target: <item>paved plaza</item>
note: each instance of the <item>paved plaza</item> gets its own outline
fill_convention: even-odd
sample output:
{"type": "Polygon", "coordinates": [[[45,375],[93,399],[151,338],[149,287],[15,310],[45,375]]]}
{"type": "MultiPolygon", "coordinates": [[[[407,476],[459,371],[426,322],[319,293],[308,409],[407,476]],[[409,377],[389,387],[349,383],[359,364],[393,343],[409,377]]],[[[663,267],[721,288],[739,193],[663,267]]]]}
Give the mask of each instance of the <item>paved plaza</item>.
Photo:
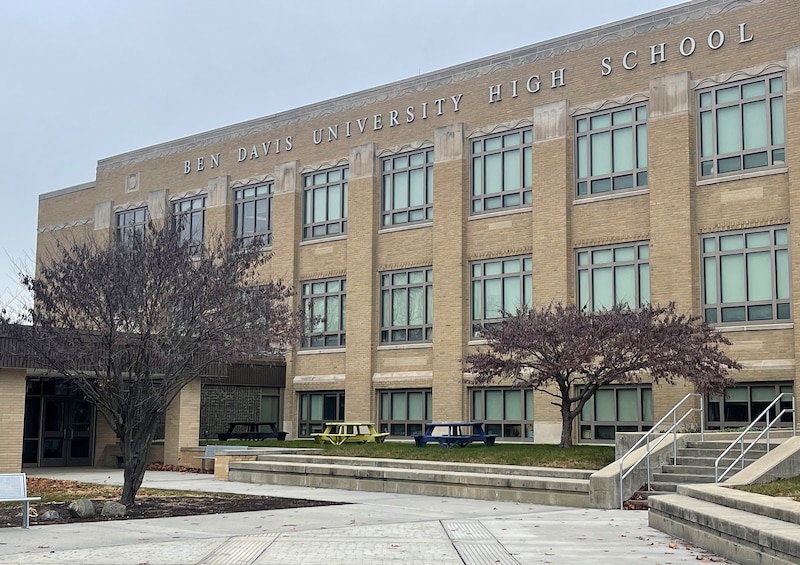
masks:
{"type": "MultiPolygon", "coordinates": [[[[569,508],[520,503],[252,484],[217,481],[210,475],[148,471],[143,486],[151,487],[303,498],[350,503],[344,505],[185,517],[39,526],[0,529],[0,564],[42,564],[187,565],[194,564],[325,565],[396,564],[479,565],[553,564],[572,565],[606,563],[610,565],[716,562],[730,563],[647,526],[647,512],[569,508]]],[[[28,470],[34,476],[115,484],[122,483],[122,470],[98,468],[42,469],[28,470]]]]}

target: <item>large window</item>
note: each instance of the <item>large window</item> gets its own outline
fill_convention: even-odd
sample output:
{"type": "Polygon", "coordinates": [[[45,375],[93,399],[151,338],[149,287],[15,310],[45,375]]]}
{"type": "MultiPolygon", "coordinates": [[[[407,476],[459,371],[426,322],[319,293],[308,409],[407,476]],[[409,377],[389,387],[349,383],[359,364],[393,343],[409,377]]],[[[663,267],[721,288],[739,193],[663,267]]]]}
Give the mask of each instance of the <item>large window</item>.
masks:
{"type": "Polygon", "coordinates": [[[382,213],[381,226],[385,227],[432,220],[433,182],[433,166],[434,154],[433,149],[424,149],[416,152],[383,159],[382,164],[382,213]]]}
{"type": "Polygon", "coordinates": [[[648,181],[647,168],[647,104],[641,104],[611,111],[606,111],[579,117],[575,120],[577,196],[583,196],[607,193],[614,191],[647,186],[648,181]]]}
{"type": "Polygon", "coordinates": [[[142,241],[145,235],[148,219],[148,214],[146,206],[137,209],[127,210],[116,214],[116,243],[121,247],[129,249],[139,245],[142,241]]]}
{"type": "Polygon", "coordinates": [[[500,321],[504,312],[512,315],[523,306],[532,307],[532,258],[528,256],[508,258],[472,263],[471,268],[472,287],[471,292],[472,318],[472,336],[479,336],[482,327],[500,321]]]}
{"type": "Polygon", "coordinates": [[[378,392],[379,402],[379,428],[381,432],[387,432],[392,436],[410,436],[423,434],[426,422],[432,420],[432,391],[428,389],[411,389],[407,390],[387,390],[378,392]]]}
{"type": "Polygon", "coordinates": [[[497,388],[474,388],[470,390],[471,396],[472,419],[484,422],[486,433],[505,438],[533,438],[534,433],[533,416],[533,389],[497,388]]]}
{"type": "Polygon", "coordinates": [[[703,299],[705,320],[710,323],[727,324],[787,320],[791,319],[790,280],[790,263],[788,247],[788,230],[785,226],[760,228],[706,235],[702,236],[703,274],[703,299]]]}
{"type": "Polygon", "coordinates": [[[306,318],[305,330],[302,337],[301,348],[341,347],[345,346],[346,326],[345,322],[346,300],[346,280],[342,278],[311,281],[302,283],[302,295],[303,307],[306,318]]]}
{"type": "Polygon", "coordinates": [[[475,214],[497,210],[532,205],[532,129],[529,128],[472,140],[472,183],[471,212],[475,214]]]}
{"type": "Polygon", "coordinates": [[[345,391],[329,391],[327,392],[313,392],[299,393],[298,398],[299,411],[298,416],[298,437],[308,437],[313,433],[322,433],[326,422],[343,421],[345,416],[345,391]]]}
{"type": "Polygon", "coordinates": [[[192,250],[193,254],[199,254],[202,250],[202,246],[204,241],[205,229],[206,195],[180,200],[173,203],[173,217],[182,241],[188,242],[192,250]]]}
{"type": "Polygon", "coordinates": [[[304,205],[303,239],[308,239],[345,234],[347,230],[347,207],[348,167],[345,166],[317,173],[309,174],[304,177],[304,205]]]}
{"type": "MultiPolygon", "coordinates": [[[[740,428],[749,424],[762,413],[777,396],[782,393],[793,393],[793,387],[791,383],[762,383],[742,384],[726,389],[724,395],[712,395],[708,397],[707,418],[708,429],[740,428]]],[[[791,399],[787,395],[779,403],[778,410],[770,410],[769,421],[773,419],[781,409],[792,409],[791,399]]],[[[785,425],[792,425],[792,414],[784,414],[780,421],[785,425]]]]}
{"type": "Polygon", "coordinates": [[[580,440],[585,441],[614,441],[616,432],[636,432],[649,430],[653,424],[653,403],[652,388],[649,384],[639,386],[605,386],[597,390],[593,397],[587,401],[582,410],[580,418],[580,440]]]}
{"type": "Polygon", "coordinates": [[[234,236],[241,245],[248,245],[258,238],[263,245],[272,245],[272,206],[274,190],[274,182],[240,188],[234,191],[234,236]]]}
{"type": "Polygon", "coordinates": [[[709,178],[749,170],[785,165],[785,134],[784,79],[783,75],[770,75],[756,79],[718,86],[698,92],[700,143],[700,178],[709,178]]]}
{"type": "Polygon", "coordinates": [[[428,342],[432,341],[432,268],[427,268],[414,269],[381,273],[382,314],[381,319],[381,343],[428,342]]]}
{"type": "Polygon", "coordinates": [[[599,311],[611,308],[616,305],[628,305],[632,310],[650,303],[649,243],[644,242],[626,244],[577,250],[577,291],[579,307],[588,311],[599,311]]]}

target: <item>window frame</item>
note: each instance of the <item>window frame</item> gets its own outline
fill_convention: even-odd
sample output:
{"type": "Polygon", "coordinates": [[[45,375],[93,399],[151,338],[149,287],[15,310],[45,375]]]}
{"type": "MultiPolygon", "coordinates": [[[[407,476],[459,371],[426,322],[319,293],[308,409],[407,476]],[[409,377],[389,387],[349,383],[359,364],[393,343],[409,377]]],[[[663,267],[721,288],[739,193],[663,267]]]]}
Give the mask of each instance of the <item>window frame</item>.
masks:
{"type": "Polygon", "coordinates": [[[648,106],[647,101],[580,115],[574,117],[575,185],[576,199],[615,194],[625,191],[646,189],[648,184],[648,106]],[[594,174],[593,166],[594,139],[608,135],[607,164],[609,172],[594,174]],[[627,129],[631,130],[629,153],[625,151],[623,146],[620,150],[620,157],[628,153],[632,167],[614,170],[618,147],[623,145],[623,140],[616,140],[617,133],[627,129]],[[632,120],[614,124],[617,115],[631,111],[632,120]],[[607,125],[600,124],[606,116],[609,120],[607,125]],[[630,183],[626,182],[630,177],[630,183]]]}
{"type": "Polygon", "coordinates": [[[345,420],[345,390],[331,390],[329,391],[301,391],[297,393],[298,437],[311,437],[311,433],[323,433],[326,422],[345,420]],[[314,418],[312,398],[321,398],[321,418],[314,418]],[[333,411],[325,412],[332,407],[333,411]]]}
{"type": "Polygon", "coordinates": [[[308,280],[301,283],[301,299],[305,321],[300,347],[302,349],[342,348],[346,346],[346,277],[333,277],[332,278],[308,280]],[[327,329],[328,302],[338,300],[336,307],[338,311],[338,323],[335,329],[327,329]],[[314,323],[312,319],[314,301],[322,300],[326,317],[321,321],[314,323]],[[318,324],[323,324],[327,326],[321,331],[314,331],[318,324]],[[320,292],[316,292],[314,287],[318,285],[324,285],[324,289],[320,292]],[[338,290],[329,290],[329,285],[338,284],[338,290]],[[319,339],[323,340],[322,343],[315,342],[319,339]],[[327,343],[332,339],[336,343],[327,343]]]}
{"type": "Polygon", "coordinates": [[[533,152],[533,127],[526,127],[470,139],[470,215],[474,216],[502,211],[527,208],[532,206],[533,152]],[[506,179],[506,159],[513,151],[520,151],[518,175],[519,175],[519,186],[505,187],[506,179]],[[487,192],[487,160],[499,155],[500,165],[499,191],[487,192]],[[511,136],[519,135],[519,141],[513,145],[505,145],[507,140],[511,143],[511,136]],[[487,207],[487,201],[494,201],[499,198],[500,206],[487,207]],[[496,140],[500,141],[499,147],[493,147],[496,140]],[[512,203],[517,198],[518,202],[512,203]]]}
{"type": "MultiPolygon", "coordinates": [[[[790,227],[786,224],[710,233],[700,235],[700,258],[702,315],[704,320],[715,326],[788,323],[793,319],[792,306],[791,257],[789,239],[790,227]],[[723,257],[742,256],[742,269],[741,292],[745,293],[745,300],[724,300],[723,257]],[[755,292],[755,282],[750,279],[749,267],[754,261],[755,254],[769,253],[771,299],[750,299],[749,295],[755,292]],[[755,236],[765,232],[769,233],[770,246],[758,246],[748,247],[748,239],[756,240],[755,236]],[[723,238],[734,238],[741,237],[742,248],[721,249],[723,238]],[[771,310],[771,318],[766,318],[757,316],[768,305],[771,310]],[[714,281],[710,280],[708,274],[708,265],[714,266],[714,281]],[[780,265],[784,265],[785,281],[781,283],[780,265]],[[724,320],[727,308],[734,317],[724,320]],[[778,243],[779,234],[785,235],[784,243],[778,243]],[[714,301],[708,301],[713,285],[714,301]],[[735,310],[741,309],[743,316],[737,316],[735,310]],[[713,250],[707,243],[713,239],[713,250]]],[[[731,268],[737,267],[732,263],[731,268]]]]}
{"type": "Polygon", "coordinates": [[[632,309],[641,308],[650,302],[650,243],[648,240],[629,242],[575,249],[575,269],[576,285],[575,292],[576,302],[581,309],[591,313],[600,311],[595,306],[595,289],[594,284],[599,270],[611,269],[610,281],[612,302],[606,309],[619,304],[617,274],[621,268],[632,266],[634,275],[634,305],[628,304],[632,309]],[[618,252],[633,247],[634,255],[633,259],[617,259],[618,252]],[[594,263],[595,256],[605,252],[610,252],[611,262],[594,263]],[[582,279],[582,273],[587,273],[585,283],[582,279]],[[588,262],[582,263],[583,256],[587,258],[588,262]],[[646,297],[643,291],[646,284],[646,297]],[[583,297],[588,293],[587,300],[583,297]]]}
{"type": "Polygon", "coordinates": [[[433,321],[432,317],[433,281],[432,266],[379,272],[380,282],[381,315],[380,320],[380,345],[395,345],[399,343],[432,343],[432,329],[433,321]],[[411,312],[411,301],[407,299],[411,289],[422,289],[422,316],[423,322],[419,324],[410,324],[411,312]],[[405,311],[403,315],[407,323],[403,324],[395,324],[395,293],[405,291],[405,311]],[[410,282],[411,274],[422,274],[422,281],[410,282]],[[421,338],[409,339],[411,332],[421,332],[421,338]],[[406,276],[406,283],[396,282],[396,278],[406,276]],[[405,339],[400,339],[399,332],[403,332],[405,339]],[[388,308],[387,313],[387,296],[389,297],[388,308]],[[388,318],[389,324],[384,323],[388,318]]]}
{"type": "Polygon", "coordinates": [[[249,185],[233,189],[233,238],[240,245],[248,245],[257,239],[261,237],[263,246],[268,247],[273,244],[273,211],[274,181],[269,181],[264,183],[249,185]],[[263,221],[267,224],[263,230],[258,230],[259,218],[259,205],[264,201],[266,217],[263,221]],[[252,208],[252,212],[248,218],[248,208],[252,208]]]}
{"type": "Polygon", "coordinates": [[[426,423],[432,421],[432,388],[411,388],[409,389],[377,389],[378,427],[381,433],[389,433],[391,437],[408,437],[424,434],[426,423]],[[411,418],[409,409],[411,405],[408,395],[422,395],[422,418],[411,418]],[[405,396],[402,408],[395,405],[395,397],[405,396]],[[404,411],[404,414],[396,414],[397,411],[404,411]]]}
{"type": "Polygon", "coordinates": [[[519,279],[519,292],[517,309],[507,312],[513,315],[522,305],[532,308],[533,297],[532,280],[533,264],[532,255],[524,255],[496,258],[470,262],[470,313],[472,328],[472,337],[479,337],[481,332],[482,328],[501,322],[504,316],[500,310],[495,317],[488,317],[486,310],[487,291],[486,290],[487,282],[500,280],[500,302],[503,307],[506,302],[506,280],[519,279]],[[500,263],[500,272],[496,274],[486,274],[487,266],[496,264],[500,263]],[[506,264],[514,261],[519,262],[519,270],[505,272],[506,264]],[[481,314],[477,318],[476,314],[481,314]]]}
{"type": "Polygon", "coordinates": [[[117,246],[127,249],[132,249],[137,247],[144,239],[149,221],[149,211],[147,206],[141,206],[139,207],[120,211],[116,213],[115,234],[115,239],[117,246]]]}
{"type": "Polygon", "coordinates": [[[734,82],[728,82],[696,90],[697,118],[697,153],[698,159],[697,172],[699,181],[710,180],[757,171],[784,168],[786,164],[786,73],[779,72],[734,82]],[[764,136],[767,144],[745,149],[747,135],[744,120],[745,106],[755,104],[761,101],[765,102],[766,118],[765,131],[747,130],[764,136]],[[719,111],[725,111],[737,107],[738,138],[739,146],[738,150],[720,151],[720,137],[730,141],[732,135],[720,135],[719,111]],[[749,96],[744,94],[745,89],[760,82],[765,84],[765,93],[749,96]],[[721,92],[738,89],[738,97],[734,100],[719,102],[721,92]],[[747,165],[748,156],[753,158],[761,154],[765,154],[766,162],[747,165]],[[779,107],[781,116],[774,116],[775,106],[779,107]],[[738,160],[738,168],[727,167],[738,160]],[[773,84],[779,84],[775,81],[780,83],[779,90],[773,90],[773,84]],[[721,164],[726,165],[726,169],[720,173],[721,164]],[[780,104],[774,104],[774,100],[781,100],[780,104]],[[703,131],[708,127],[708,137],[703,131]]]}
{"type": "Polygon", "coordinates": [[[386,157],[381,160],[381,218],[380,229],[431,222],[433,218],[433,175],[434,153],[433,148],[427,147],[414,151],[386,157]],[[417,175],[417,171],[421,171],[423,202],[411,205],[413,193],[412,180],[417,175]],[[402,185],[398,188],[398,179],[406,178],[404,195],[407,206],[394,206],[398,190],[402,193],[402,185]],[[419,156],[423,157],[421,162],[414,162],[419,156]],[[413,214],[420,217],[409,219],[413,214]],[[404,215],[407,219],[403,220],[399,219],[404,215]]]}
{"type": "Polygon", "coordinates": [[[608,385],[600,387],[584,406],[578,418],[579,442],[584,443],[606,443],[615,441],[615,434],[619,432],[644,432],[650,430],[654,424],[653,415],[653,389],[652,384],[642,383],[631,385],[608,385]],[[620,392],[630,390],[636,391],[637,410],[637,420],[619,420],[620,392]],[[603,399],[598,394],[602,392],[613,392],[613,403],[614,420],[597,420],[597,402],[603,399]],[[646,414],[648,402],[650,414],[646,414]],[[649,400],[644,399],[649,395],[649,400]]]}
{"type": "Polygon", "coordinates": [[[343,165],[323,170],[309,173],[303,175],[303,210],[302,237],[303,241],[346,235],[347,231],[349,165],[343,165]],[[318,196],[324,199],[324,220],[315,221],[314,214],[318,196]],[[334,189],[338,190],[338,196],[333,208],[331,194],[334,189]]]}
{"type": "MultiPolygon", "coordinates": [[[[706,429],[738,429],[751,423],[753,419],[761,414],[771,401],[753,401],[753,390],[759,388],[773,388],[775,393],[772,398],[777,398],[778,394],[785,392],[794,393],[793,381],[788,381],[760,382],[737,382],[735,386],[726,388],[723,395],[706,395],[706,429]],[[734,389],[747,389],[746,409],[747,416],[740,420],[731,419],[725,416],[730,413],[729,405],[734,404],[742,405],[742,401],[729,400],[730,392],[734,389]]],[[[783,400],[777,405],[778,410],[772,409],[770,413],[770,420],[776,416],[781,409],[792,409],[791,401],[783,400]]],[[[785,414],[777,425],[779,427],[790,427],[792,423],[792,414],[785,414]]]]}
{"type": "Polygon", "coordinates": [[[476,421],[482,421],[486,433],[505,439],[530,440],[534,438],[534,401],[532,388],[500,387],[471,387],[469,391],[469,403],[471,418],[476,421]],[[490,395],[500,395],[502,418],[490,417],[489,400],[490,395]],[[511,396],[518,393],[520,402],[519,411],[519,417],[513,417],[512,410],[508,403],[511,396]]]}
{"type": "Polygon", "coordinates": [[[207,204],[207,194],[201,194],[194,196],[178,199],[172,202],[172,207],[173,221],[178,231],[180,240],[187,243],[189,245],[192,255],[198,255],[202,252],[205,240],[205,231],[207,204]],[[195,237],[197,231],[200,231],[199,238],[195,237]],[[188,218],[188,224],[185,223],[188,218]]]}

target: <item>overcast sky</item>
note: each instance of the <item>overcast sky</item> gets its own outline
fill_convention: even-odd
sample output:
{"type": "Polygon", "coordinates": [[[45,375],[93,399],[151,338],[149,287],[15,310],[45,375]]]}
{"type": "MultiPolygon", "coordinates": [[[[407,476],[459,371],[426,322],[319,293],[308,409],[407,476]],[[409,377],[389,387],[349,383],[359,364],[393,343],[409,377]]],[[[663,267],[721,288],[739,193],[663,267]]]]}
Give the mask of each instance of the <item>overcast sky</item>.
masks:
{"type": "Polygon", "coordinates": [[[95,180],[96,161],[110,156],[414,76],[676,4],[679,0],[393,0],[268,0],[230,1],[208,0],[12,0],[3,4],[0,48],[3,58],[0,100],[0,305],[18,296],[18,266],[31,267],[35,250],[38,198],[39,194],[95,180]]]}

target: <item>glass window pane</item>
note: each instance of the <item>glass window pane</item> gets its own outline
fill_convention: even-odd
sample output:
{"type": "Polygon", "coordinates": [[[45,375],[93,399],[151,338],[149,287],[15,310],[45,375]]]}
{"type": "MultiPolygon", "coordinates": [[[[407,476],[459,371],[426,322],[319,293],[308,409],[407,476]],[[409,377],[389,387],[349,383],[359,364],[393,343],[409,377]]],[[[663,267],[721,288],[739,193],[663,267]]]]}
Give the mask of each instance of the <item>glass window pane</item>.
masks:
{"type": "Polygon", "coordinates": [[[502,189],[502,154],[495,154],[493,155],[487,155],[484,160],[486,169],[485,176],[485,185],[484,194],[491,194],[500,192],[502,189]]]}
{"type": "Polygon", "coordinates": [[[615,390],[611,389],[599,389],[595,394],[595,410],[596,412],[595,421],[616,421],[615,398],[615,390]]]}
{"type": "Polygon", "coordinates": [[[647,167],[647,124],[642,124],[637,127],[637,168],[643,168],[647,167]]]}
{"type": "Polygon", "coordinates": [[[766,103],[765,99],[752,102],[743,105],[742,109],[743,115],[743,132],[744,150],[764,147],[768,145],[768,140],[767,136],[768,130],[766,103]]]}
{"type": "Polygon", "coordinates": [[[790,299],[789,292],[790,278],[788,252],[787,250],[775,250],[776,269],[777,291],[776,299],[790,299]]]}
{"type": "Polygon", "coordinates": [[[415,169],[410,172],[410,193],[409,206],[420,206],[425,204],[425,171],[422,169],[415,169]]]}
{"type": "Polygon", "coordinates": [[[522,187],[521,176],[520,149],[507,151],[503,155],[503,190],[507,191],[520,189],[522,187]]]}
{"type": "Polygon", "coordinates": [[[408,197],[408,174],[407,170],[393,175],[393,202],[394,208],[406,208],[409,206],[408,197]]]}
{"type": "Polygon", "coordinates": [[[520,308],[521,288],[521,282],[519,278],[515,277],[508,277],[503,280],[503,286],[504,300],[503,307],[506,312],[513,314],[520,308]]]}
{"type": "Polygon", "coordinates": [[[740,234],[736,235],[721,236],[719,239],[720,241],[720,251],[728,251],[742,249],[744,248],[744,243],[743,236],[740,234]]]}
{"type": "Polygon", "coordinates": [[[742,147],[741,138],[741,128],[739,108],[735,107],[721,108],[717,110],[717,139],[718,153],[722,154],[740,151],[742,147]]]}
{"type": "Polygon", "coordinates": [[[747,254],[747,294],[748,300],[772,300],[772,284],[771,261],[770,252],[764,251],[762,252],[755,252],[747,254]]]}
{"type": "Polygon", "coordinates": [[[577,166],[577,173],[579,178],[584,178],[588,176],[588,153],[587,136],[582,136],[577,139],[577,150],[576,154],[577,166]]]}
{"type": "Polygon", "coordinates": [[[650,272],[648,264],[639,264],[639,306],[641,307],[650,303],[650,272]]]}
{"type": "Polygon", "coordinates": [[[502,281],[499,279],[492,279],[490,280],[486,280],[484,289],[485,293],[484,303],[485,303],[484,316],[486,319],[501,318],[502,298],[502,290],[501,285],[502,281]]]}
{"type": "Polygon", "coordinates": [[[336,220],[342,218],[341,199],[341,186],[335,185],[328,188],[327,199],[328,197],[328,220],[336,220]]]}
{"type": "Polygon", "coordinates": [[[591,135],[591,176],[611,174],[611,136],[610,132],[604,132],[591,135]]]}
{"type": "Polygon", "coordinates": [[[653,422],[653,403],[652,388],[645,388],[641,390],[642,394],[642,421],[647,422],[653,422]]]}
{"type": "Polygon", "coordinates": [[[581,270],[578,275],[578,304],[581,309],[589,307],[590,296],[589,295],[589,274],[588,270],[581,270]]]}
{"type": "Polygon", "coordinates": [[[717,274],[716,269],[717,263],[715,257],[706,257],[704,260],[704,304],[713,304],[717,303],[717,274]]]}
{"type": "Polygon", "coordinates": [[[701,139],[701,156],[706,157],[710,156],[714,154],[713,145],[714,134],[712,120],[712,113],[708,111],[706,112],[702,112],[700,116],[700,123],[701,129],[700,133],[701,139]]]}
{"type": "Polygon", "coordinates": [[[630,170],[634,168],[633,157],[633,132],[631,127],[613,130],[613,168],[614,172],[630,170]]]}
{"type": "Polygon", "coordinates": [[[744,266],[744,259],[743,255],[728,255],[720,257],[721,275],[721,294],[722,302],[744,302],[746,298],[744,284],[745,279],[744,266]]]}
{"type": "Polygon", "coordinates": [[[406,395],[403,393],[392,393],[392,419],[398,420],[401,419],[406,419],[407,415],[406,410],[406,395]]]}
{"type": "Polygon", "coordinates": [[[508,391],[504,391],[505,401],[505,420],[522,420],[522,390],[510,390],[508,391]]]}
{"type": "Polygon", "coordinates": [[[503,420],[503,391],[497,390],[485,390],[486,402],[486,419],[491,420],[503,420]]]}
{"type": "Polygon", "coordinates": [[[413,287],[408,289],[408,304],[409,310],[408,325],[420,325],[424,324],[424,314],[425,310],[424,303],[424,287],[413,287]]]}
{"type": "Polygon", "coordinates": [[[637,306],[635,291],[635,265],[617,266],[614,271],[615,283],[615,302],[620,305],[624,304],[632,308],[637,306]]]}
{"type": "Polygon", "coordinates": [[[785,123],[783,98],[774,98],[770,101],[771,115],[772,137],[772,143],[776,145],[783,145],[785,142],[785,123]]]}
{"type": "Polygon", "coordinates": [[[728,88],[720,89],[716,91],[716,96],[718,104],[737,101],[740,99],[739,88],[738,86],[734,86],[728,88]]]}
{"type": "Polygon", "coordinates": [[[612,268],[604,268],[594,269],[592,276],[592,295],[593,311],[599,311],[605,309],[611,309],[613,306],[612,268]]]}
{"type": "Polygon", "coordinates": [[[639,421],[638,394],[638,389],[632,388],[627,389],[617,389],[617,395],[618,409],[617,419],[624,422],[639,421]]]}
{"type": "Polygon", "coordinates": [[[614,261],[620,262],[631,261],[635,260],[635,247],[632,246],[628,247],[623,247],[617,248],[613,250],[614,257],[614,261]]]}
{"type": "Polygon", "coordinates": [[[407,313],[408,315],[408,298],[406,289],[396,289],[392,291],[392,326],[406,326],[408,322],[407,313]]]}
{"type": "Polygon", "coordinates": [[[422,392],[408,392],[408,420],[425,420],[425,415],[424,410],[425,406],[424,395],[422,392]]]}

